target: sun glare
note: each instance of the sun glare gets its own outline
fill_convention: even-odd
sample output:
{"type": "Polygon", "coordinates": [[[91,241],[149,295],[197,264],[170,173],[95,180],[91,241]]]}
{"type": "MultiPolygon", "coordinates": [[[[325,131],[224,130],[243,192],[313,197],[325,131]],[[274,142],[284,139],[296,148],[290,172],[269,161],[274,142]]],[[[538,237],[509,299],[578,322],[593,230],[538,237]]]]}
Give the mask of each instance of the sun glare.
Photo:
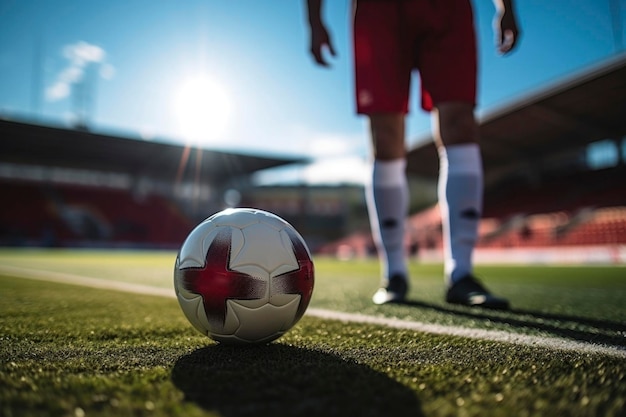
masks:
{"type": "Polygon", "coordinates": [[[224,139],[229,125],[232,109],[231,98],[224,86],[215,80],[205,76],[198,76],[186,79],[178,90],[173,104],[179,128],[179,132],[187,142],[198,145],[214,143],[224,139]]]}

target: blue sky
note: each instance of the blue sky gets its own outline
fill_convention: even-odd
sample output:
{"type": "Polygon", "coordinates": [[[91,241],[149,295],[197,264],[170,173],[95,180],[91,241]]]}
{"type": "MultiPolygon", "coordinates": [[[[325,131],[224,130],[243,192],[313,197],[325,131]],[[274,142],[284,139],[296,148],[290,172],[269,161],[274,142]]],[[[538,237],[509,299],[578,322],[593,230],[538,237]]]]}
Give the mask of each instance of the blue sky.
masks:
{"type": "MultiPolygon", "coordinates": [[[[326,0],[325,17],[339,53],[330,70],[315,66],[307,53],[308,39],[302,0],[185,0],[111,0],[104,2],[77,0],[0,0],[0,116],[36,119],[43,123],[68,124],[76,109],[87,109],[89,126],[93,130],[152,140],[199,144],[203,147],[255,153],[308,156],[327,162],[297,172],[306,179],[327,180],[338,178],[336,166],[345,174],[360,175],[369,148],[364,120],[354,114],[349,41],[350,0],[326,0]],[[82,92],[87,98],[84,106],[75,105],[82,92]]],[[[494,11],[491,0],[474,0],[480,49],[479,114],[494,109],[602,61],[621,51],[626,37],[626,0],[523,0],[516,5],[523,33],[518,50],[505,58],[495,52],[491,22],[494,11]],[[620,34],[614,35],[612,16],[618,16],[620,34]],[[620,11],[618,15],[611,15],[611,6],[620,11]]],[[[430,132],[429,116],[420,110],[414,82],[411,114],[408,120],[408,141],[411,146],[430,132]]]]}

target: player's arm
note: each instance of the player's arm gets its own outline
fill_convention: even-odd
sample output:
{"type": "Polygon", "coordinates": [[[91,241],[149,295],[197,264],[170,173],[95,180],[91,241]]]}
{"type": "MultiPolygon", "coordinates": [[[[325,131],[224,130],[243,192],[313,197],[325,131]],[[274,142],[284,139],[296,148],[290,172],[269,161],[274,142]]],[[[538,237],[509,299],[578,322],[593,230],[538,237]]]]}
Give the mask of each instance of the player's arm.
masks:
{"type": "Polygon", "coordinates": [[[496,10],[496,17],[494,21],[494,29],[496,37],[496,46],[499,52],[505,54],[514,49],[518,41],[520,33],[517,22],[517,18],[515,12],[513,4],[513,0],[493,0],[496,10]]]}
{"type": "Polygon", "coordinates": [[[322,6],[323,0],[307,0],[307,14],[310,31],[310,52],[313,56],[316,62],[320,65],[325,66],[329,65],[324,56],[324,51],[326,48],[332,56],[336,56],[333,44],[327,29],[322,19],[322,6]]]}

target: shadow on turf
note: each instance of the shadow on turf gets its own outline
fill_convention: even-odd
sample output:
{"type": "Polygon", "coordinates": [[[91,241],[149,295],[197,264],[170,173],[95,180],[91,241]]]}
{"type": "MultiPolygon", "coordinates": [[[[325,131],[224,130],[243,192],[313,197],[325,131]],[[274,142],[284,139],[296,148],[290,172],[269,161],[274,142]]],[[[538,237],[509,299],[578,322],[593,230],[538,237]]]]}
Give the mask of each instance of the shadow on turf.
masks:
{"type": "Polygon", "coordinates": [[[515,327],[537,329],[562,338],[567,338],[579,341],[617,346],[626,346],[626,341],[622,335],[626,330],[626,326],[621,323],[579,317],[517,309],[502,311],[483,309],[476,307],[452,307],[448,308],[443,306],[419,301],[407,300],[397,304],[427,309],[439,312],[499,323],[507,324],[515,327]],[[600,332],[620,332],[620,335],[607,335],[600,332]],[[577,329],[571,328],[572,323],[577,329]],[[580,329],[584,326],[588,329],[580,329]],[[563,324],[568,322],[569,326],[563,324]]]}
{"type": "Polygon", "coordinates": [[[413,391],[385,375],[357,362],[341,358],[332,354],[273,343],[260,346],[238,347],[217,345],[200,349],[178,359],[172,371],[172,381],[185,395],[185,400],[193,402],[205,409],[218,412],[225,417],[244,416],[296,416],[303,415],[338,416],[376,416],[385,415],[423,417],[420,403],[413,391]]]}

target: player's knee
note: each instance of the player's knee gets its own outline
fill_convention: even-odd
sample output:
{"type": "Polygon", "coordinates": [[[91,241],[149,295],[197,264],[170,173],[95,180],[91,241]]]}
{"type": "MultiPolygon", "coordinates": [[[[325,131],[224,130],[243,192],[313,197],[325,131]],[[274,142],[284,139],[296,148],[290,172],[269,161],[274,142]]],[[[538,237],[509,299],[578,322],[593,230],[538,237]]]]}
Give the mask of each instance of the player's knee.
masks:
{"type": "Polygon", "coordinates": [[[378,114],[374,115],[370,115],[370,126],[374,156],[378,159],[386,160],[399,158],[404,156],[406,151],[405,148],[404,115],[400,114],[378,114]]]}
{"type": "Polygon", "coordinates": [[[443,146],[448,146],[457,144],[474,143],[478,142],[478,128],[473,111],[473,107],[468,104],[463,104],[459,103],[446,106],[441,106],[437,111],[439,136],[443,146]]]}

